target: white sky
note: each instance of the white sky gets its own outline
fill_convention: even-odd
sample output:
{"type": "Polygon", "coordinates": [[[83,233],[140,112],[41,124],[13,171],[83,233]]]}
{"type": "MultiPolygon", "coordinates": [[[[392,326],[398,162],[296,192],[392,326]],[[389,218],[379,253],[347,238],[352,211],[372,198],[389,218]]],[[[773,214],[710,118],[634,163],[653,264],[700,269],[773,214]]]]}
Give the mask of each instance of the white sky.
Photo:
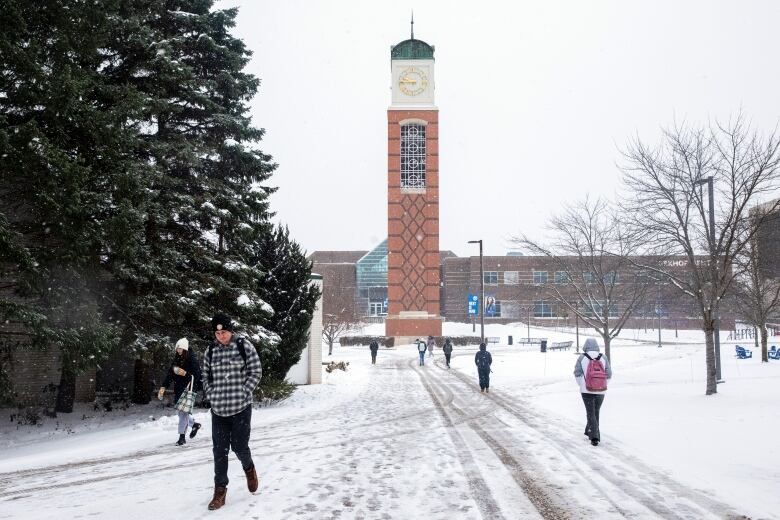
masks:
{"type": "Polygon", "coordinates": [[[216,7],[241,6],[236,32],[255,54],[248,70],[262,79],[261,90],[251,104],[255,123],[268,131],[261,148],[280,164],[270,183],[280,188],[271,201],[280,221],[289,224],[292,236],[308,251],[370,249],[386,237],[386,111],[390,101],[390,46],[408,38],[410,10],[415,9],[415,37],[436,46],[436,103],[440,111],[440,247],[466,256],[477,252],[466,240],[484,238],[486,254],[499,255],[512,248],[506,239],[522,232],[539,238],[546,220],[564,204],[589,194],[613,197],[619,186],[619,151],[633,135],[654,143],[661,129],[677,119],[697,123],[726,118],[742,109],[759,130],[773,131],[780,115],[780,69],[776,55],[780,45],[780,1],[489,1],[472,2],[427,0],[383,2],[360,0],[221,0],[216,7]]]}

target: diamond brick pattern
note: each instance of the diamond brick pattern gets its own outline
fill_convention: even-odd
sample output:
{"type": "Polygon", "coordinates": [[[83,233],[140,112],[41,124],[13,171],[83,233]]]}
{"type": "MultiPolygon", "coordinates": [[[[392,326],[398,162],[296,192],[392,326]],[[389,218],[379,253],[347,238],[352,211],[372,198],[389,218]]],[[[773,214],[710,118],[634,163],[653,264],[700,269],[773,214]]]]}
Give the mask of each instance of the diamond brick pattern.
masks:
{"type": "Polygon", "coordinates": [[[403,260],[400,268],[404,276],[404,280],[401,284],[402,291],[401,302],[406,310],[426,310],[425,288],[426,290],[424,258],[427,252],[423,246],[424,240],[427,236],[424,230],[426,201],[424,196],[413,194],[405,194],[400,201],[400,205],[405,211],[401,218],[404,228],[400,235],[403,245],[399,250],[403,260]]]}
{"type": "MultiPolygon", "coordinates": [[[[438,159],[438,112],[434,110],[407,111],[388,110],[389,131],[388,150],[388,224],[389,252],[391,256],[389,279],[392,285],[390,293],[390,315],[405,311],[427,311],[434,314],[439,314],[439,296],[438,276],[439,262],[438,239],[438,159]],[[427,121],[425,164],[433,182],[422,190],[416,189],[407,190],[401,187],[400,162],[401,146],[399,122],[406,119],[421,119],[427,121]]],[[[440,334],[441,324],[440,320],[401,318],[390,318],[386,322],[386,330],[389,335],[411,335],[420,334],[424,331],[440,334]]]]}

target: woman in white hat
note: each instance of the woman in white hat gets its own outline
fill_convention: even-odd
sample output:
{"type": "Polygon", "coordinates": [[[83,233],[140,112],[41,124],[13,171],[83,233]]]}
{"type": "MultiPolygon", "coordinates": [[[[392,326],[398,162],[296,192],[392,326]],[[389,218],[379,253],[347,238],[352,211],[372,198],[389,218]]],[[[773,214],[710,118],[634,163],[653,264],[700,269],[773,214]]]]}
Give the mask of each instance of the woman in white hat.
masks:
{"type": "MultiPolygon", "coordinates": [[[[193,390],[197,392],[202,388],[202,384],[200,370],[195,353],[189,350],[189,344],[187,338],[182,338],[177,341],[174,358],[157,396],[161,401],[167,387],[173,382],[174,386],[174,403],[178,402],[181,395],[188,387],[194,376],[193,390]]],[[[176,444],[180,446],[186,443],[185,435],[187,428],[191,428],[189,438],[194,438],[202,424],[195,422],[191,413],[178,411],[179,421],[178,431],[179,438],[176,444]]]]}

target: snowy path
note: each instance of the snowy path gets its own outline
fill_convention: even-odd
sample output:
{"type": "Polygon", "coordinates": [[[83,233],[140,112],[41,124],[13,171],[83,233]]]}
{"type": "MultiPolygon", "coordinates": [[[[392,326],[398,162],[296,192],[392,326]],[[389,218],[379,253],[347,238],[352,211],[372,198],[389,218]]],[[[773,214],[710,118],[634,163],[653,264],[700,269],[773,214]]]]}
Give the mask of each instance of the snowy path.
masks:
{"type": "MultiPolygon", "coordinates": [[[[206,424],[202,434],[183,449],[170,446],[171,434],[152,448],[105,456],[97,445],[92,456],[49,467],[0,473],[0,518],[145,518],[149,517],[190,518],[334,519],[339,518],[411,519],[622,518],[737,518],[732,508],[684,486],[610,445],[592,448],[576,427],[533,411],[522,396],[511,396],[499,390],[481,395],[471,374],[445,369],[441,355],[419,368],[411,350],[382,351],[377,365],[356,367],[369,375],[351,396],[328,406],[306,406],[281,416],[254,414],[251,446],[261,480],[260,492],[249,495],[237,459],[231,457],[227,507],[215,513],[205,510],[212,488],[210,425],[206,424]]],[[[368,361],[362,351],[352,364],[368,361]]]]}

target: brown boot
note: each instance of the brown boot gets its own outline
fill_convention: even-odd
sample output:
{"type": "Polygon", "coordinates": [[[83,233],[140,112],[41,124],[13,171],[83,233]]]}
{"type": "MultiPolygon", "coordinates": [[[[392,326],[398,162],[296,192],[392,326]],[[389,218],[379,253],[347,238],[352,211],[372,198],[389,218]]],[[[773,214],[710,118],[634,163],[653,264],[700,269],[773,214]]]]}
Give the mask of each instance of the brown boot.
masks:
{"type": "Polygon", "coordinates": [[[245,474],[247,479],[247,485],[249,492],[254,493],[258,488],[258,479],[254,465],[251,469],[245,470],[245,474]]]}
{"type": "Polygon", "coordinates": [[[220,508],[225,505],[226,495],[226,487],[215,486],[214,495],[212,499],[208,505],[208,510],[215,510],[220,508]]]}

